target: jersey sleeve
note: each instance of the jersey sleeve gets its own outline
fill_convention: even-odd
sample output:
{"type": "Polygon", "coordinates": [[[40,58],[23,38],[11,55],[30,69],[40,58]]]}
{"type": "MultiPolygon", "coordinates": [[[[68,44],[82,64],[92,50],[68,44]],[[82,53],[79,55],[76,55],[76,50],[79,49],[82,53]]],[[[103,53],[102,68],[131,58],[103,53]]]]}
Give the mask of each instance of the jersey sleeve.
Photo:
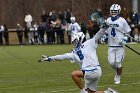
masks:
{"type": "Polygon", "coordinates": [[[4,28],[2,24],[0,27],[0,32],[4,31],[4,28]]]}
{"type": "Polygon", "coordinates": [[[98,41],[102,36],[106,34],[105,30],[106,31],[107,30],[102,28],[94,35],[96,36],[94,36],[96,41],[98,41]]]}
{"type": "Polygon", "coordinates": [[[81,28],[79,24],[77,23],[76,22],[76,26],[79,32],[80,30],[81,32],[81,28]]]}
{"type": "Polygon", "coordinates": [[[131,30],[130,26],[128,24],[124,18],[124,22],[123,20],[124,24],[123,25],[124,29],[124,33],[129,33],[131,30]]]}
{"type": "Polygon", "coordinates": [[[102,27],[95,35],[94,37],[88,40],[83,44],[88,45],[89,45],[94,48],[97,48],[98,44],[98,40],[105,34],[106,34],[104,29],[102,27]]]}
{"type": "Polygon", "coordinates": [[[74,58],[74,54],[72,53],[65,53],[65,54],[53,56],[51,56],[49,57],[53,60],[51,61],[57,60],[55,61],[60,60],[66,60],[64,59],[69,60],[73,60],[74,58]]]}

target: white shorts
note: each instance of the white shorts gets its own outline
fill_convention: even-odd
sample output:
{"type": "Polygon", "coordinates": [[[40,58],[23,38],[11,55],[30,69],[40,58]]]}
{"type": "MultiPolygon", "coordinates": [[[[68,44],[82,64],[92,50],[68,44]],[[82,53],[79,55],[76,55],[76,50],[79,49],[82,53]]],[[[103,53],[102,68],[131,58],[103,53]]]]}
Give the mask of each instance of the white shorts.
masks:
{"type": "Polygon", "coordinates": [[[84,80],[85,78],[85,89],[89,88],[90,90],[95,91],[97,90],[98,83],[100,79],[102,73],[100,68],[92,71],[85,71],[84,80]]]}
{"type": "Polygon", "coordinates": [[[125,51],[124,47],[109,47],[108,52],[108,61],[112,63],[118,62],[122,62],[124,58],[125,52],[125,51]]]}

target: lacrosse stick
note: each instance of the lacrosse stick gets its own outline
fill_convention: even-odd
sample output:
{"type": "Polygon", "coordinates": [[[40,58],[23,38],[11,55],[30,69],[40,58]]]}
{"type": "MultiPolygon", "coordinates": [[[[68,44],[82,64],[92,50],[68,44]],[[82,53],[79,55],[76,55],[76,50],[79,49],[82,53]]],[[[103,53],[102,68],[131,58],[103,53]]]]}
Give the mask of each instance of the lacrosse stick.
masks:
{"type": "Polygon", "coordinates": [[[122,40],[123,41],[116,40],[118,39],[113,38],[116,42],[125,46],[129,49],[136,53],[136,54],[140,55],[140,53],[135,50],[129,46],[122,42],[127,42],[122,40]]]}
{"type": "Polygon", "coordinates": [[[140,53],[135,50],[129,46],[125,44],[125,46],[131,50],[139,55],[140,55],[140,53]]]}

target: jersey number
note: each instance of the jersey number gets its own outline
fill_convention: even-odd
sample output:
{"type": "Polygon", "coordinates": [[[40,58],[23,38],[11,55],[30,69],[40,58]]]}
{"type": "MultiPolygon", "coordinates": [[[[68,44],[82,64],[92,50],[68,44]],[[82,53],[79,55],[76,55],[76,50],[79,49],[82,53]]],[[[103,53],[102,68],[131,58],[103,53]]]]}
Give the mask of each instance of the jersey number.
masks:
{"type": "Polygon", "coordinates": [[[73,26],[72,28],[73,32],[75,29],[73,26]]]}
{"type": "Polygon", "coordinates": [[[80,60],[83,60],[84,59],[84,55],[83,55],[81,50],[79,50],[76,52],[79,57],[80,60]]]}
{"type": "Polygon", "coordinates": [[[116,28],[112,28],[111,33],[111,34],[114,38],[116,34],[115,29],[116,28]]]}

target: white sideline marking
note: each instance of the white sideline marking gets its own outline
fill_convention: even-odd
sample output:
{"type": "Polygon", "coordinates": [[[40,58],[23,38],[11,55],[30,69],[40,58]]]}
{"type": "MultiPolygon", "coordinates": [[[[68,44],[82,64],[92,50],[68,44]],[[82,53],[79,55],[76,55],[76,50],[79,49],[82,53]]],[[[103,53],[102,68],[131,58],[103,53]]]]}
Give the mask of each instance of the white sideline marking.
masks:
{"type": "MultiPolygon", "coordinates": [[[[63,90],[59,90],[47,92],[38,92],[41,93],[57,93],[62,92],[71,91],[80,90],[78,88],[76,89],[71,89],[63,90]]],[[[140,85],[140,82],[136,82],[138,83],[125,84],[119,84],[123,86],[132,85],[140,85]]],[[[115,86],[117,85],[114,84],[110,85],[98,86],[99,87],[105,87],[108,86],[106,87],[115,86]]]]}

